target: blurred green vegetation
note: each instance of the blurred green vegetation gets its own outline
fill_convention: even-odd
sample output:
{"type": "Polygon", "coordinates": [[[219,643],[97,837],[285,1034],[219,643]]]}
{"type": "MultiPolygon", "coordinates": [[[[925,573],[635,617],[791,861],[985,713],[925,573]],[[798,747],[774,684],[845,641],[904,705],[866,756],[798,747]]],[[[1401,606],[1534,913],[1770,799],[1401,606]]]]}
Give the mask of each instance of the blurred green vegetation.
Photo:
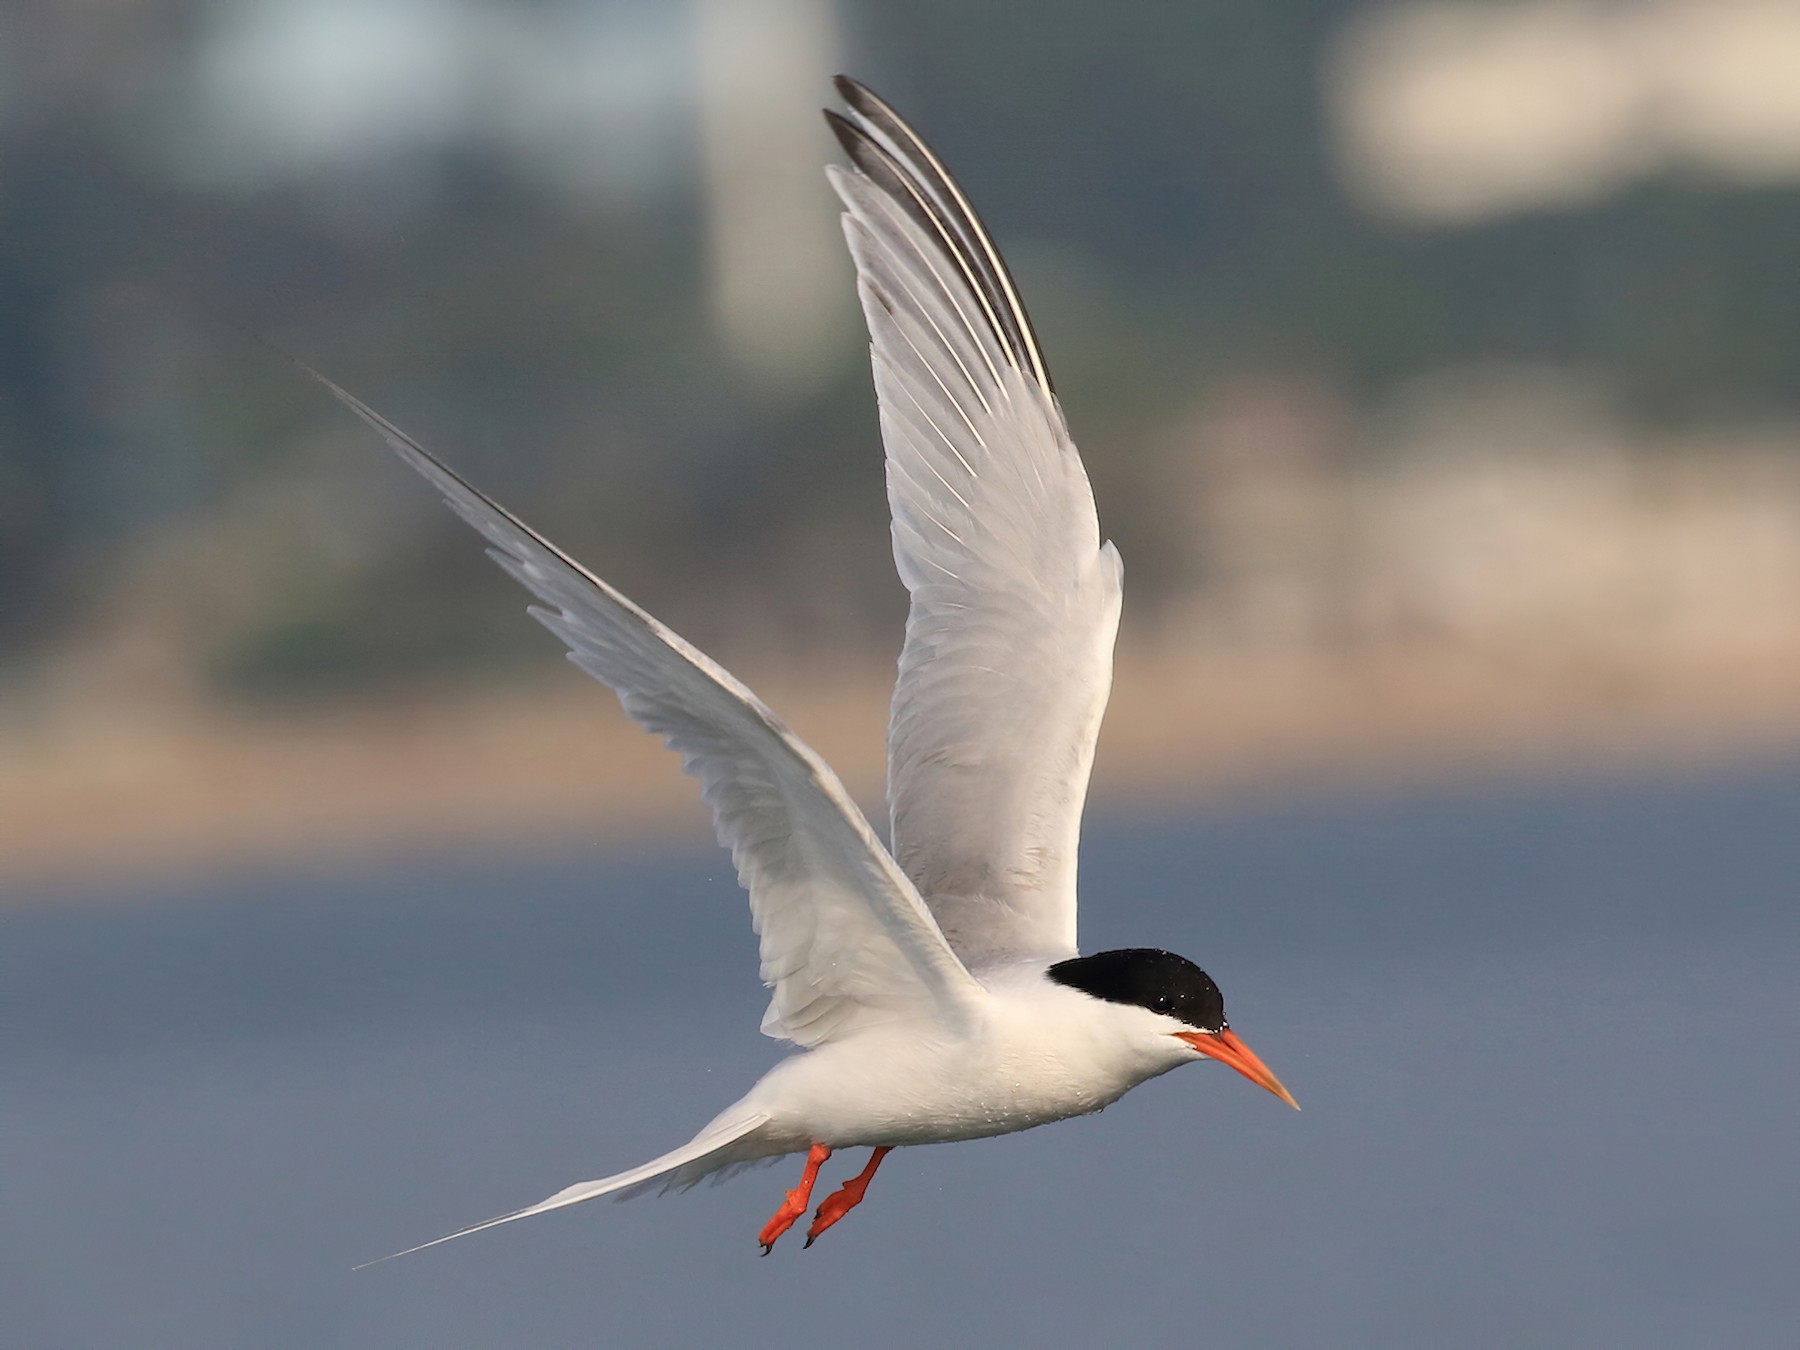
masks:
{"type": "MultiPolygon", "coordinates": [[[[269,481],[304,488],[315,515],[278,516],[304,540],[324,540],[334,508],[357,522],[358,542],[328,566],[293,544],[222,623],[200,629],[198,666],[220,687],[254,699],[360,687],[430,669],[488,672],[556,654],[523,623],[503,634],[468,615],[483,586],[507,594],[453,521],[385,468],[325,398],[257,339],[265,337],[355,389],[655,609],[676,598],[695,639],[733,643],[748,629],[817,644],[889,641],[900,598],[886,565],[874,412],[859,340],[803,394],[774,394],[735,372],[708,324],[694,138],[677,110],[662,142],[672,170],[630,192],[584,196],[553,185],[508,143],[447,137],[381,156],[260,177],[194,174],[171,155],[166,108],[188,81],[207,6],[161,0],[110,17],[27,3],[3,22],[13,50],[10,114],[0,126],[0,647],[23,663],[96,610],[153,542],[242,517],[269,481]],[[411,596],[404,615],[378,597],[411,596]]],[[[1459,227],[1404,226],[1363,215],[1334,178],[1326,146],[1320,67],[1342,24],[1367,7],[1345,0],[970,4],[844,4],[847,62],[918,122],[964,181],[1013,258],[1097,484],[1107,525],[1133,563],[1133,605],[1153,608],[1173,550],[1145,461],[1158,430],[1204,403],[1219,380],[1269,370],[1306,376],[1369,408],[1410,377],[1458,361],[1511,357],[1576,366],[1609,386],[1636,419],[1667,424],[1791,412],[1800,402],[1800,189],[1655,178],[1587,206],[1459,227]]],[[[848,262],[842,263],[844,332],[854,332],[848,262]]],[[[235,566],[223,555],[178,575],[214,576],[235,566]]]]}

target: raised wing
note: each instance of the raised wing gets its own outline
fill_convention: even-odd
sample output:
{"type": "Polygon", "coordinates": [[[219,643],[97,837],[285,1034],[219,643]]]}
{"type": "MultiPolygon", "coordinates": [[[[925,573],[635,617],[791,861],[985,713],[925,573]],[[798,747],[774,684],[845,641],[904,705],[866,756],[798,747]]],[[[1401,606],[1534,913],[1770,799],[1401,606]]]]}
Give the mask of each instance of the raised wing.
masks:
{"type": "Polygon", "coordinates": [[[844,222],[871,337],[898,571],[912,599],[890,720],[888,777],[894,856],[925,898],[952,946],[969,964],[1019,955],[1067,955],[1076,947],[1076,868],[1080,818],[1107,693],[1121,598],[1121,562],[1111,543],[1102,544],[1090,487],[1011,276],[971,206],[929,149],[880,98],[842,76],[837,84],[853,115],[826,114],[856,169],[827,171],[847,210],[844,222]]]}
{"type": "Polygon", "coordinates": [[[682,754],[685,770],[700,780],[721,843],[731,850],[760,939],[761,976],[774,990],[762,1030],[808,1047],[876,1021],[935,1012],[949,1027],[963,1027],[984,993],[953,953],[930,914],[829,767],[733,676],[498,504],[479,492],[392,424],[329,380],[308,371],[441,492],[453,509],[491,541],[490,555],[544,603],[530,613],[569,645],[571,660],[614,690],[628,714],[682,754]]]}

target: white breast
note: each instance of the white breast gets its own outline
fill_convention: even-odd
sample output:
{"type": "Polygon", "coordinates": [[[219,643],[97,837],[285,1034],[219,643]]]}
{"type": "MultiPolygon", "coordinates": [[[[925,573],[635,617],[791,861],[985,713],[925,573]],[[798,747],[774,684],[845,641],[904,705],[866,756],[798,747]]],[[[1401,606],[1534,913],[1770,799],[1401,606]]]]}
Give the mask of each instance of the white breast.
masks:
{"type": "Polygon", "coordinates": [[[977,972],[992,994],[988,1015],[970,1036],[957,1036],[913,1022],[893,1022],[794,1056],[775,1066],[745,1098],[744,1105],[770,1115],[770,1132],[796,1150],[821,1141],[834,1147],[902,1145],[976,1138],[1014,1131],[1098,1110],[1140,1083],[1194,1058],[1173,1036],[1145,1034],[1144,1010],[1105,1003],[1045,979],[1041,962],[977,972]]]}

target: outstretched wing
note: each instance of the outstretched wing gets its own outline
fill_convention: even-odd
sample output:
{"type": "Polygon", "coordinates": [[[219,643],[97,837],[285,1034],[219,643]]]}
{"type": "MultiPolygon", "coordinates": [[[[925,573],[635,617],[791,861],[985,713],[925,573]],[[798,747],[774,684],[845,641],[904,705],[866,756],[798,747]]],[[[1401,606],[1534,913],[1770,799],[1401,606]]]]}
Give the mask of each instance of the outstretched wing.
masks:
{"type": "Polygon", "coordinates": [[[733,676],[498,504],[473,488],[411,438],[330,380],[308,371],[441,492],[453,509],[491,541],[490,555],[544,604],[529,611],[568,645],[571,660],[614,690],[628,714],[682,754],[685,769],[700,780],[720,841],[732,852],[760,940],[761,975],[774,991],[762,1030],[807,1047],[891,1016],[933,1013],[961,1028],[984,993],[951,951],[933,918],[828,766],[733,676]]]}
{"type": "Polygon", "coordinates": [[[856,169],[827,171],[848,212],[843,219],[871,337],[898,571],[912,599],[890,720],[888,777],[894,856],[925,898],[954,949],[970,964],[1008,956],[1070,954],[1076,946],[1076,862],[1081,812],[1106,699],[1121,599],[1121,562],[1113,545],[1101,543],[1092,493],[1011,276],[972,208],[931,151],[884,102],[855,81],[838,79],[852,117],[826,114],[856,169]]]}

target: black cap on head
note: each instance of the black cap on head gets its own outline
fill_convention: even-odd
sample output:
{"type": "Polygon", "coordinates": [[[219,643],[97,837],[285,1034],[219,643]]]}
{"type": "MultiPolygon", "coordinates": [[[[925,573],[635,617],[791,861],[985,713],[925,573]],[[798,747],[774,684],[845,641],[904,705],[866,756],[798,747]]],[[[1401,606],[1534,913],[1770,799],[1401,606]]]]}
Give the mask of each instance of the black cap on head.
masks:
{"type": "Polygon", "coordinates": [[[1046,972],[1051,980],[1107,1001],[1140,1006],[1171,1016],[1200,1031],[1217,1032],[1226,1028],[1223,998],[1217,986],[1197,965],[1183,957],[1159,949],[1137,948],[1109,951],[1063,961],[1050,966],[1046,972]]]}

